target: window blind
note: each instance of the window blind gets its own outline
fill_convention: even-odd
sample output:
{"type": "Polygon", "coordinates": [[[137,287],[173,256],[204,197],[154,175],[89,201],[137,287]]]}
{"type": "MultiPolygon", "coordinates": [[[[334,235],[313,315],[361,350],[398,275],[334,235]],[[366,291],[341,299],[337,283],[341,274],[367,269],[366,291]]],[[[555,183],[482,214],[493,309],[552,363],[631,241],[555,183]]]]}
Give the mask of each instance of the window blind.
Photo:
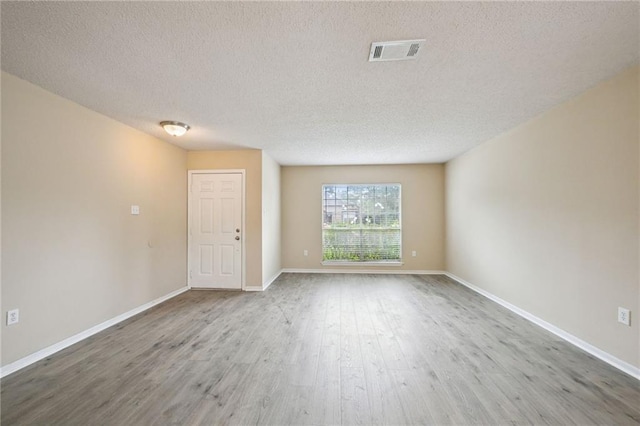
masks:
{"type": "Polygon", "coordinates": [[[322,186],[322,199],[323,219],[322,230],[323,252],[323,261],[352,262],[380,262],[401,260],[401,184],[328,184],[322,186]]]}

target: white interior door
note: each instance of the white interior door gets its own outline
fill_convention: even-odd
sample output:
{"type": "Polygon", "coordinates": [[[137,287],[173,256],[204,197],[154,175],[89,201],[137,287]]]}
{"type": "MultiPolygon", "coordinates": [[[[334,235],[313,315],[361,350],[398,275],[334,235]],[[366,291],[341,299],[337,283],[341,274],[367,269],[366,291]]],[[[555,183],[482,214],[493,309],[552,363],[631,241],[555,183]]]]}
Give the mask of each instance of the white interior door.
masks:
{"type": "Polygon", "coordinates": [[[189,279],[191,287],[200,288],[242,289],[242,231],[243,175],[239,173],[193,173],[191,177],[190,190],[190,198],[189,279]]]}

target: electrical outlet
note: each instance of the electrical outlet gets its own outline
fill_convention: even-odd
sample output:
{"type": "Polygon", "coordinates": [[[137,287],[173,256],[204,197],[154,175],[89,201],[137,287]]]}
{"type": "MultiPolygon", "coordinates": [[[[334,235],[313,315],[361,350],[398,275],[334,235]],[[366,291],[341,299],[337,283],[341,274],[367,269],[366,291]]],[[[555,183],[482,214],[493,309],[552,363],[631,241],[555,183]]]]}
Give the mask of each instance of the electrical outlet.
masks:
{"type": "Polygon", "coordinates": [[[131,208],[131,215],[139,215],[140,213],[140,207],[137,205],[132,205],[131,208]]]}
{"type": "Polygon", "coordinates": [[[304,250],[303,252],[304,256],[308,256],[308,250],[304,250]]]}
{"type": "Polygon", "coordinates": [[[417,256],[417,252],[415,251],[416,250],[412,251],[411,255],[413,256],[411,257],[415,257],[417,256]]]}
{"type": "Polygon", "coordinates": [[[618,309],[618,322],[622,323],[628,326],[630,326],[630,313],[629,309],[628,309],[620,307],[618,309]]]}
{"type": "Polygon", "coordinates": [[[7,312],[7,325],[11,325],[15,324],[19,322],[19,309],[15,309],[7,312]]]}

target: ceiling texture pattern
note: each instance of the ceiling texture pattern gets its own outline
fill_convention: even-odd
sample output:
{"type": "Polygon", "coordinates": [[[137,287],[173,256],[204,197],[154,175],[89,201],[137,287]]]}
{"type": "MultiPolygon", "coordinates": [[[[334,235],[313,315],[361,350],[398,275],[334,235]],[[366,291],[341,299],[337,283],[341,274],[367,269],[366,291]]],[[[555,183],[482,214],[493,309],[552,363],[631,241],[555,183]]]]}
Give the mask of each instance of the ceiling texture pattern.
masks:
{"type": "Polygon", "coordinates": [[[640,61],[639,2],[188,2],[1,2],[1,69],[117,120],[189,150],[264,148],[281,165],[425,163],[444,162],[578,94],[640,61]],[[426,38],[426,43],[415,61],[368,63],[371,42],[426,38]],[[192,128],[182,139],[169,137],[158,124],[162,120],[186,121],[192,128]]]}

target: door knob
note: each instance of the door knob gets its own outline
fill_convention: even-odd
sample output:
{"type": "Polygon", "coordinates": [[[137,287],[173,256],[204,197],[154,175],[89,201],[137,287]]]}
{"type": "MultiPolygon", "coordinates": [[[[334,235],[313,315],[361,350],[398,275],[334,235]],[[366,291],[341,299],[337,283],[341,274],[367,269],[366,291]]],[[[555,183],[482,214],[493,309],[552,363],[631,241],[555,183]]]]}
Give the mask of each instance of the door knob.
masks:
{"type": "Polygon", "coordinates": [[[237,236],[236,235],[235,240],[240,240],[240,238],[241,237],[237,236]]]}

